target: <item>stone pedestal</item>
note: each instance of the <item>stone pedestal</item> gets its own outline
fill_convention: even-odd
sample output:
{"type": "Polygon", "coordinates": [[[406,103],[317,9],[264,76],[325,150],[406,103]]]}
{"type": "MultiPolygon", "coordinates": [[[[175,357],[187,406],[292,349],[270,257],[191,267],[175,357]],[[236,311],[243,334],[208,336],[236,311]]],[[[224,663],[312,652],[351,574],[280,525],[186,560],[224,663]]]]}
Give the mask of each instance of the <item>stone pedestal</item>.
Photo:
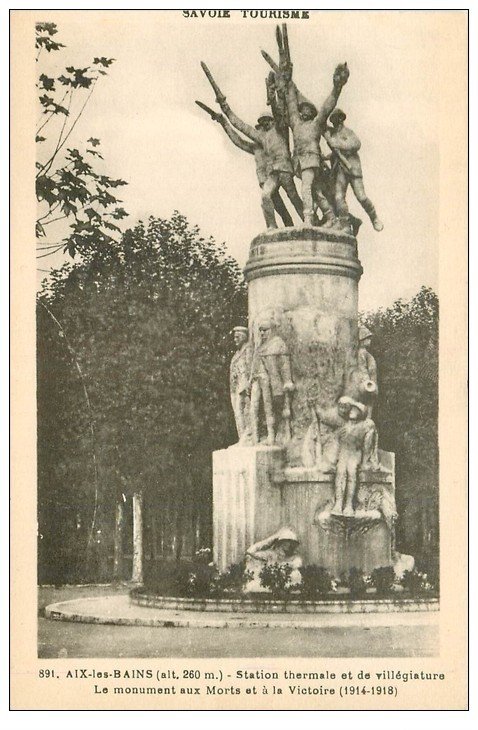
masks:
{"type": "Polygon", "coordinates": [[[274,480],[274,474],[280,472],[284,465],[283,448],[266,446],[244,447],[236,445],[213,453],[213,559],[220,572],[224,571],[229,565],[240,562],[244,557],[246,549],[254,542],[274,533],[280,527],[281,511],[280,504],[281,494],[274,480]]]}
{"type": "Polygon", "coordinates": [[[290,428],[277,431],[277,446],[235,446],[214,453],[213,502],[214,524],[214,561],[221,571],[242,559],[248,546],[273,534],[282,527],[290,527],[300,539],[299,551],[305,564],[321,565],[336,577],[354,567],[367,572],[392,563],[393,523],[395,515],[393,454],[380,453],[380,467],[370,472],[360,472],[353,517],[334,516],[330,511],[333,505],[335,475],[305,463],[306,435],[312,423],[311,401],[320,409],[334,409],[340,396],[353,394],[347,392],[350,372],[357,367],[358,337],[358,284],[362,270],[357,254],[357,241],[352,235],[311,227],[269,230],[253,240],[245,272],[248,289],[250,342],[254,351],[259,347],[259,325],[266,320],[289,358],[293,388],[290,392],[290,428]]]}
{"type": "Polygon", "coordinates": [[[369,574],[374,568],[392,565],[393,520],[394,514],[394,467],[393,454],[380,451],[381,471],[372,473],[362,472],[355,507],[355,516],[350,518],[337,517],[330,514],[334,493],[333,474],[323,474],[314,469],[285,467],[285,449],[264,446],[248,447],[233,446],[227,449],[215,452],[213,460],[213,521],[214,539],[213,560],[221,572],[230,565],[241,561],[250,545],[273,534],[281,527],[291,527],[300,541],[300,552],[305,565],[311,564],[325,567],[335,578],[355,567],[369,574]]]}

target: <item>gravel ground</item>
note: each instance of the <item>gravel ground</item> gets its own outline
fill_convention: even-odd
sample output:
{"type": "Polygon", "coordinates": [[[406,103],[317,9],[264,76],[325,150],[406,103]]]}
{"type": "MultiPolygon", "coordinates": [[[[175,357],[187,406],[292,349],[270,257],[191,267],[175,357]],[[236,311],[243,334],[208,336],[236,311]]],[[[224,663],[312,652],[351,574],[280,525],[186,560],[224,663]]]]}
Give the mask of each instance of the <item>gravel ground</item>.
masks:
{"type": "Polygon", "coordinates": [[[162,657],[262,657],[285,656],[314,657],[422,657],[438,655],[438,625],[396,626],[356,626],[326,627],[311,629],[275,628],[260,629],[243,627],[222,629],[208,628],[175,628],[99,625],[52,621],[42,617],[42,609],[50,603],[92,596],[108,595],[128,592],[128,586],[41,587],[39,591],[38,654],[41,658],[66,657],[90,657],[101,658],[114,657],[137,658],[162,657]]]}

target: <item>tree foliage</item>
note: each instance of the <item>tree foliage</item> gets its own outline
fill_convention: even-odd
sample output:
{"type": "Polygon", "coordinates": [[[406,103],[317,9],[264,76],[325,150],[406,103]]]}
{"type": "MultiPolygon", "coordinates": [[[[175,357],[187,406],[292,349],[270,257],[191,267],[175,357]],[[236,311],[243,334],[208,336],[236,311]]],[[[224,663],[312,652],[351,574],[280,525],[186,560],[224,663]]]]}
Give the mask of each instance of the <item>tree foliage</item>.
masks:
{"type": "MultiPolygon", "coordinates": [[[[148,545],[149,516],[164,513],[166,505],[173,505],[176,556],[180,554],[181,536],[191,535],[200,524],[200,535],[193,534],[193,550],[210,544],[211,492],[211,452],[234,442],[235,434],[228,389],[228,367],[232,351],[230,333],[233,326],[246,322],[246,295],[236,262],[227,256],[223,247],[204,237],[177,212],[169,219],[153,218],[126,232],[118,244],[99,249],[52,272],[38,298],[38,443],[40,564],[46,568],[42,579],[55,580],[53,565],[64,581],[66,575],[110,578],[115,503],[138,491],[143,492],[148,545]],[[94,559],[85,564],[88,545],[94,559]]],[[[398,301],[389,308],[365,315],[362,320],[374,333],[372,349],[378,364],[380,394],[374,413],[380,436],[380,447],[396,452],[398,522],[397,549],[414,554],[430,574],[430,561],[437,553],[438,446],[437,435],[438,298],[432,291],[424,288],[409,302],[398,301]]]]}
{"type": "Polygon", "coordinates": [[[171,498],[177,505],[178,530],[187,504],[201,512],[204,529],[208,531],[210,518],[211,452],[232,442],[234,433],[230,414],[227,373],[231,349],[230,331],[235,324],[244,322],[246,301],[237,265],[212,239],[206,239],[177,212],[168,220],[154,218],[126,232],[119,244],[54,272],[39,296],[38,337],[40,522],[50,520],[48,505],[54,502],[81,507],[84,523],[91,526],[97,504],[94,529],[82,533],[86,542],[90,533],[111,553],[110,529],[105,524],[113,514],[115,500],[141,490],[148,506],[171,498]],[[99,473],[96,489],[94,482],[94,449],[99,473]]]}
{"type": "MultiPolygon", "coordinates": [[[[37,84],[40,115],[35,138],[38,148],[36,167],[36,194],[38,202],[38,215],[36,223],[37,257],[44,258],[61,250],[73,257],[77,254],[87,254],[92,251],[112,244],[120,232],[118,222],[127,215],[117,196],[117,188],[127,184],[124,180],[110,177],[103,173],[98,161],[103,159],[98,138],[90,137],[84,145],[73,144],[72,134],[90,99],[101,76],[105,76],[115,59],[96,56],[90,65],[80,68],[68,65],[61,74],[51,75],[40,68],[37,84]]],[[[55,40],[58,29],[54,23],[36,23],[37,64],[42,67],[43,53],[59,52],[66,46],[55,40]]]]}
{"type": "Polygon", "coordinates": [[[373,333],[372,350],[378,364],[379,384],[379,399],[373,415],[379,431],[381,448],[396,452],[397,504],[400,517],[397,534],[399,550],[415,555],[429,566],[434,562],[438,547],[438,333],[439,316],[438,298],[431,289],[424,287],[409,301],[398,300],[390,307],[363,316],[363,322],[373,333]]]}

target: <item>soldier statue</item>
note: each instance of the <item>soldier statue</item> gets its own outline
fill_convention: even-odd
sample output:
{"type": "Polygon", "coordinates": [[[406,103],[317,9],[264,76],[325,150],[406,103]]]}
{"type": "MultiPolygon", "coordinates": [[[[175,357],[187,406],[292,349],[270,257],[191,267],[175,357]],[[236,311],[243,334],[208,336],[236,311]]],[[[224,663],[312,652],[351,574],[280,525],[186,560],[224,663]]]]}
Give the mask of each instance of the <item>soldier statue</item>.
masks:
{"type": "Polygon", "coordinates": [[[303,219],[303,208],[302,201],[297,192],[293,178],[293,170],[288,141],[288,129],[282,114],[278,113],[278,109],[274,104],[271,111],[266,111],[259,116],[255,127],[244,122],[233,112],[206,65],[202,63],[202,67],[216,94],[216,100],[224,113],[234,127],[255,143],[261,146],[265,153],[267,161],[267,177],[262,186],[262,206],[267,228],[277,228],[274,212],[273,194],[282,186],[287,194],[299,217],[303,219]]]}
{"type": "Polygon", "coordinates": [[[343,125],[347,115],[340,109],[335,109],[330,115],[329,119],[332,125],[325,130],[323,135],[332,151],[332,160],[335,194],[335,206],[342,228],[350,229],[351,224],[349,211],[346,201],[346,195],[349,184],[351,186],[357,199],[368,215],[375,230],[380,232],[383,228],[383,224],[379,219],[372,201],[367,197],[363,182],[363,176],[360,158],[358,152],[362,143],[352,130],[343,125]]]}
{"type": "MultiPolygon", "coordinates": [[[[259,185],[262,190],[268,178],[271,169],[268,158],[262,144],[243,137],[237,132],[224,115],[216,112],[201,102],[196,101],[196,104],[210,115],[212,119],[220,124],[234,145],[245,152],[254,156],[256,167],[256,173],[259,185]]],[[[278,214],[282,220],[285,227],[293,227],[293,221],[283,201],[278,189],[272,193],[271,198],[274,209],[278,214]]],[[[276,92],[272,87],[270,78],[266,80],[268,98],[272,107],[272,94],[276,92]]],[[[255,127],[256,131],[261,131],[259,122],[255,127]]],[[[278,106],[276,108],[276,115],[280,114],[278,106]]],[[[298,194],[296,190],[297,198],[298,194]]]]}
{"type": "Polygon", "coordinates": [[[334,72],[332,90],[319,109],[301,95],[292,79],[292,64],[290,58],[286,27],[284,25],[282,33],[277,27],[277,37],[280,61],[278,67],[264,51],[263,55],[276,71],[276,85],[279,93],[285,93],[287,103],[288,123],[291,128],[294,142],[294,157],[302,182],[302,195],[304,210],[304,224],[313,226],[316,222],[316,210],[317,204],[323,215],[322,225],[327,228],[335,226],[337,222],[334,211],[324,193],[322,177],[323,167],[323,158],[320,147],[320,139],[325,129],[328,117],[335,107],[342,89],[349,77],[349,71],[346,63],[338,65],[334,72]]]}
{"type": "Polygon", "coordinates": [[[246,327],[238,326],[233,328],[233,337],[235,345],[237,349],[232,358],[230,365],[230,390],[231,402],[235,419],[239,442],[243,442],[250,439],[250,380],[252,357],[252,349],[248,339],[248,330],[246,327]]]}
{"type": "Polygon", "coordinates": [[[348,517],[354,517],[354,499],[357,487],[359,467],[378,469],[378,456],[377,433],[374,422],[367,415],[367,408],[362,403],[356,402],[349,408],[347,423],[338,430],[338,457],[335,478],[335,502],[330,514],[348,517]]]}
{"type": "Polygon", "coordinates": [[[262,401],[264,411],[267,431],[267,445],[275,445],[281,423],[285,429],[285,437],[290,439],[290,401],[291,395],[295,388],[291,375],[290,357],[285,341],[278,335],[272,335],[272,321],[264,320],[259,325],[259,334],[260,342],[254,349],[251,379],[251,414],[253,443],[260,443],[260,405],[262,401]]]}
{"type": "Polygon", "coordinates": [[[300,569],[303,563],[298,548],[300,544],[296,534],[289,528],[281,528],[278,532],[250,546],[246,552],[246,570],[250,572],[251,578],[244,588],[245,592],[260,592],[266,590],[261,584],[260,574],[265,565],[287,566],[291,568],[290,582],[291,586],[298,586],[302,580],[300,569]]]}
{"type": "Polygon", "coordinates": [[[371,344],[372,332],[366,327],[362,325],[359,329],[359,344],[356,363],[351,369],[348,375],[346,390],[347,395],[348,395],[364,404],[367,409],[367,417],[372,418],[372,410],[378,394],[377,371],[376,360],[368,350],[371,344]]]}

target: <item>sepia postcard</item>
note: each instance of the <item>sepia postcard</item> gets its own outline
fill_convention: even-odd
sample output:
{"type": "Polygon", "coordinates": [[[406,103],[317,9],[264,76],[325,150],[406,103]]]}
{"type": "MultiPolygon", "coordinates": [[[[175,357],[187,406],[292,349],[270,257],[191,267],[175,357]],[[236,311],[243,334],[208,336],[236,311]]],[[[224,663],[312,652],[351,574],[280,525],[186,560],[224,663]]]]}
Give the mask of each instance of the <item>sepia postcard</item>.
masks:
{"type": "Polygon", "coordinates": [[[468,10],[196,10],[18,10],[10,12],[11,86],[12,477],[11,482],[11,710],[467,710],[468,704],[467,264],[468,260],[468,10]]]}

